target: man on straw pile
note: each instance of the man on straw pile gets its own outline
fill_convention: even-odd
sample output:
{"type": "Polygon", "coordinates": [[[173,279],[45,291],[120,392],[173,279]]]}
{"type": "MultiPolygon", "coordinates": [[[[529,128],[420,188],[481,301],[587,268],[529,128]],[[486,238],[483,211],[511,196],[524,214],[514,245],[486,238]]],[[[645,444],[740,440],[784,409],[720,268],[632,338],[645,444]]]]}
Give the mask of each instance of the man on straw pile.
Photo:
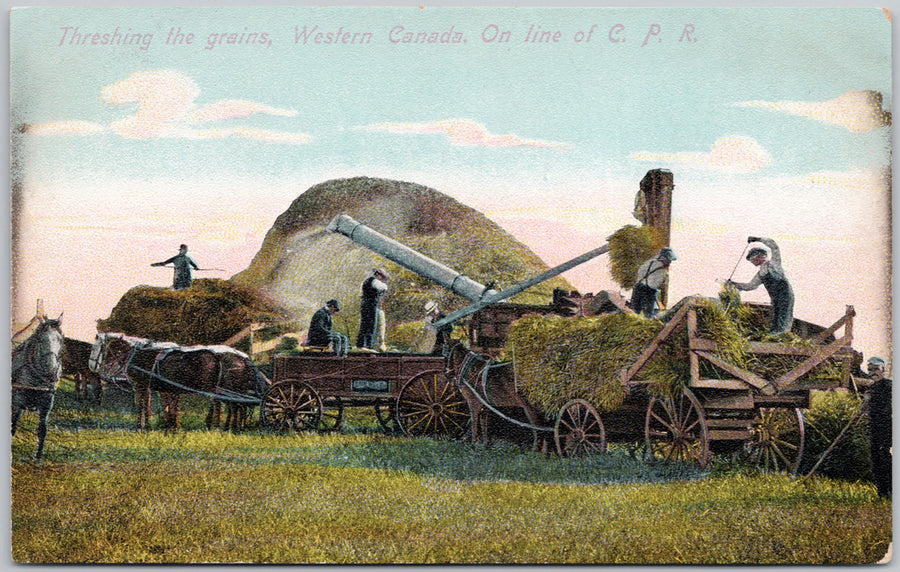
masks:
{"type": "Polygon", "coordinates": [[[639,268],[636,275],[636,281],[632,293],[631,305],[634,311],[648,318],[655,318],[658,313],[658,295],[668,276],[668,269],[671,262],[677,259],[671,248],[665,247],[654,257],[644,262],[639,268]]]}
{"type": "Polygon", "coordinates": [[[768,251],[763,247],[752,247],[745,258],[760,269],[750,282],[743,283],[727,281],[739,290],[748,291],[764,285],[770,297],[773,310],[769,333],[776,334],[792,331],[794,295],[790,284],[782,267],[780,250],[776,242],[770,238],[750,236],[747,243],[761,242],[771,250],[771,259],[768,251]]]}
{"type": "Polygon", "coordinates": [[[326,301],[326,305],[315,312],[311,320],[306,342],[311,346],[324,347],[331,345],[335,354],[339,356],[346,356],[348,352],[349,342],[347,336],[334,330],[332,316],[340,311],[338,300],[333,299],[326,301]]]}
{"type": "Polygon", "coordinates": [[[874,383],[870,392],[869,415],[870,451],[876,485],[880,497],[891,498],[892,494],[892,403],[892,380],[885,377],[885,359],[873,356],[867,362],[868,376],[874,383]]]}
{"type": "Polygon", "coordinates": [[[171,258],[164,261],[150,264],[154,267],[163,266],[170,263],[174,264],[174,275],[173,288],[176,290],[186,289],[190,287],[192,283],[192,273],[191,266],[194,269],[199,269],[197,263],[187,254],[188,248],[186,244],[181,244],[179,248],[179,253],[171,258]]]}

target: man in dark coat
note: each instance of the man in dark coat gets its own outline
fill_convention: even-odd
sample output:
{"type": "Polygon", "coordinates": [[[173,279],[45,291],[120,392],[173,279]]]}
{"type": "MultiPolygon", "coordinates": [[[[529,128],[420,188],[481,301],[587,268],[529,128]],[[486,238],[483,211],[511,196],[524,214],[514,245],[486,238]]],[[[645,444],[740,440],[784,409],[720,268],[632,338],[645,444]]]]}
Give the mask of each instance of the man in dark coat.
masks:
{"type": "MultiPolygon", "coordinates": [[[[436,356],[443,355],[445,346],[450,341],[453,328],[452,324],[446,324],[436,330],[436,335],[434,345],[430,354],[436,356]]],[[[425,321],[429,326],[434,323],[446,317],[444,313],[440,311],[437,303],[433,301],[429,301],[425,306],[426,316],[425,321]]]]}
{"type": "Polygon", "coordinates": [[[186,289],[190,287],[192,283],[192,273],[191,266],[194,270],[199,268],[195,261],[187,254],[188,246],[181,243],[178,254],[162,262],[152,263],[151,266],[157,267],[167,265],[165,264],[173,263],[175,269],[173,287],[176,290],[186,289]]]}
{"type": "Polygon", "coordinates": [[[373,272],[363,283],[361,289],[362,293],[360,310],[361,316],[357,342],[357,347],[373,349],[374,345],[377,321],[377,312],[380,306],[381,300],[388,290],[387,284],[389,277],[385,269],[375,268],[373,272]]]}
{"type": "Polygon", "coordinates": [[[751,248],[746,257],[750,262],[759,268],[758,272],[750,282],[744,283],[729,281],[736,289],[746,291],[753,290],[762,285],[766,288],[771,300],[773,314],[769,332],[775,334],[792,331],[794,295],[790,284],[783,269],[779,246],[773,239],[769,238],[750,236],[747,243],[759,242],[771,249],[771,259],[765,249],[758,247],[751,248]]]}
{"type": "Polygon", "coordinates": [[[869,404],[869,417],[870,451],[875,481],[879,496],[891,499],[892,483],[892,380],[885,377],[885,361],[879,357],[873,357],[868,360],[867,366],[869,377],[874,383],[870,391],[869,404]]]}
{"type": "Polygon", "coordinates": [[[341,356],[346,356],[348,352],[349,341],[346,335],[334,330],[332,316],[340,311],[339,301],[332,299],[326,302],[326,305],[315,312],[311,320],[307,337],[307,342],[308,346],[325,347],[331,345],[335,354],[341,356]]]}

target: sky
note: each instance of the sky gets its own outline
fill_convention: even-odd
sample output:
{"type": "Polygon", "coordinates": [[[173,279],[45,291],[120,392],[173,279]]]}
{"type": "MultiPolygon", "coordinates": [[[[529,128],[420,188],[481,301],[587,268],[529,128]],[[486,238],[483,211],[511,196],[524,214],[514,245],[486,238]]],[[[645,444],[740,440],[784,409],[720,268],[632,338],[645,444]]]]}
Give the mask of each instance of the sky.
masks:
{"type": "MultiPolygon", "coordinates": [[[[678,256],[671,269],[669,299],[717,295],[721,278],[749,281],[756,269],[742,259],[749,235],[775,238],[796,296],[795,317],[827,326],[855,306],[854,347],[869,355],[891,356],[891,339],[890,171],[892,78],[889,13],[870,8],[689,9],[368,7],[296,8],[34,8],[16,9],[11,13],[10,80],[12,181],[22,205],[13,215],[13,324],[28,320],[39,297],[50,315],[64,312],[67,335],[88,341],[125,291],[138,284],[171,285],[171,271],[149,266],[174,255],[183,242],[205,270],[200,276],[227,278],[247,267],[275,220],[301,192],[324,180],[363,175],[426,184],[486,214],[553,266],[595,248],[624,224],[638,224],[631,214],[639,181],[649,169],[666,168],[674,174],[672,245],[678,256]]],[[[620,289],[609,277],[608,259],[601,257],[564,274],[581,293],[620,289]]],[[[763,288],[742,298],[768,302],[763,288]]]]}

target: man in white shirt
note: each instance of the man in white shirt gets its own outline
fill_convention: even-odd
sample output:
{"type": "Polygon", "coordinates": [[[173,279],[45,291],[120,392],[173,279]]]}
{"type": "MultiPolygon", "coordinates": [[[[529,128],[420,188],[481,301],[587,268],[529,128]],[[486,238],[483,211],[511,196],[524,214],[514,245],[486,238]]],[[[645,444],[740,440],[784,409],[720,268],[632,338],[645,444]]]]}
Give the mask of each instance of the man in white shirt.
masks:
{"type": "Polygon", "coordinates": [[[677,259],[671,248],[666,247],[662,249],[658,255],[644,262],[639,268],[636,275],[636,281],[632,293],[631,304],[634,311],[648,318],[655,318],[658,313],[658,295],[668,276],[668,269],[671,262],[677,259]]]}

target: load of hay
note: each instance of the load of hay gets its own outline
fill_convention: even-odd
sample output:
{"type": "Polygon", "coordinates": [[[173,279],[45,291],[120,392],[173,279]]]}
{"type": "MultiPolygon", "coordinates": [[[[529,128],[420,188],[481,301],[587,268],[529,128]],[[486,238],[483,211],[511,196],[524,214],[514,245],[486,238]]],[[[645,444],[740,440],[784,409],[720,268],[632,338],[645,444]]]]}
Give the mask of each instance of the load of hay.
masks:
{"type": "MultiPolygon", "coordinates": [[[[660,320],[648,320],[637,315],[620,313],[586,318],[566,318],[558,316],[527,316],[515,322],[510,328],[503,357],[514,361],[518,383],[526,400],[554,417],[567,401],[578,398],[587,400],[601,411],[610,411],[620,407],[626,395],[626,389],[620,382],[620,373],[633,364],[682,305],[691,301],[698,303],[698,332],[701,338],[716,342],[718,356],[736,366],[771,380],[791,370],[804,361],[804,356],[761,355],[750,352],[750,339],[764,337],[757,325],[760,321],[751,308],[734,302],[734,292],[729,292],[720,300],[692,297],[681,300],[660,320]]],[[[686,325],[682,323],[642,369],[638,378],[648,383],[653,394],[667,393],[690,382],[689,360],[686,325]]],[[[833,382],[841,378],[841,366],[834,360],[828,360],[807,375],[806,379],[833,382]]],[[[732,379],[734,375],[720,370],[704,360],[700,360],[702,379],[732,379]]],[[[790,333],[779,337],[779,343],[807,346],[811,343],[790,333]]]]}
{"type": "Polygon", "coordinates": [[[611,277],[626,290],[632,288],[635,283],[636,274],[641,264],[656,255],[665,245],[665,238],[661,229],[655,227],[626,225],[618,230],[608,238],[611,277]]]}

